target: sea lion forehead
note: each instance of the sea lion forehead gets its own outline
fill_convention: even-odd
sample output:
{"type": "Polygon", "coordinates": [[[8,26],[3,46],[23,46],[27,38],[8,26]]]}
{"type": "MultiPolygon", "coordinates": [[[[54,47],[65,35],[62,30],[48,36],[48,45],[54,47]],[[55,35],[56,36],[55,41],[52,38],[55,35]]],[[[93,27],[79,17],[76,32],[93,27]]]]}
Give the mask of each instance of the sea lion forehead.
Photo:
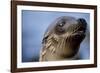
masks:
{"type": "Polygon", "coordinates": [[[60,16],[62,17],[58,17],[55,21],[57,21],[55,23],[57,24],[63,22],[65,22],[65,24],[71,24],[69,25],[73,24],[77,24],[77,20],[73,17],[69,16],[60,16]]]}
{"type": "Polygon", "coordinates": [[[76,24],[78,23],[76,19],[74,17],[68,16],[59,16],[61,17],[57,17],[48,27],[45,33],[45,34],[48,33],[52,33],[52,31],[54,31],[56,26],[58,25],[63,21],[65,21],[65,27],[67,27],[71,25],[76,24]]]}
{"type": "Polygon", "coordinates": [[[75,18],[70,16],[62,16],[57,18],[59,19],[57,20],[61,19],[70,20],[75,20],[75,18]]]}

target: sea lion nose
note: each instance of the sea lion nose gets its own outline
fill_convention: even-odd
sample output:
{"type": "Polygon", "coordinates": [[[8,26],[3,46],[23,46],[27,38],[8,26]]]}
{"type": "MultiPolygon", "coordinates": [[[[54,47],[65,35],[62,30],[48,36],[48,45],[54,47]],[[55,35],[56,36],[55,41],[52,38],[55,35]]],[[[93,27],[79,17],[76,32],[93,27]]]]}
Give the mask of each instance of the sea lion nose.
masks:
{"type": "Polygon", "coordinates": [[[80,24],[81,30],[83,30],[85,32],[87,27],[87,23],[85,19],[83,18],[79,18],[78,21],[79,26],[80,24]]]}
{"type": "Polygon", "coordinates": [[[82,26],[86,28],[87,27],[87,23],[85,19],[81,18],[79,18],[78,21],[82,26]]]}

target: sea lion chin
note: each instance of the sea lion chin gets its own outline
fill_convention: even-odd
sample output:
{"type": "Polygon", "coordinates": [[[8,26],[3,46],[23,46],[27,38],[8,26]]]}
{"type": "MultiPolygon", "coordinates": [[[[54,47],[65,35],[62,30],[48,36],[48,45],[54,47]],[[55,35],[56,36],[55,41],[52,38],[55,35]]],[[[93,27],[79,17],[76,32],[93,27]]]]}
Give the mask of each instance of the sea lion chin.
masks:
{"type": "Polygon", "coordinates": [[[82,18],[76,19],[74,17],[66,16],[62,16],[58,18],[48,27],[48,28],[44,35],[43,42],[42,41],[43,46],[40,54],[40,61],[49,61],[53,60],[51,61],[59,60],[74,59],[77,54],[78,53],[81,42],[84,40],[86,34],[85,34],[86,32],[87,24],[86,20],[82,18]]]}

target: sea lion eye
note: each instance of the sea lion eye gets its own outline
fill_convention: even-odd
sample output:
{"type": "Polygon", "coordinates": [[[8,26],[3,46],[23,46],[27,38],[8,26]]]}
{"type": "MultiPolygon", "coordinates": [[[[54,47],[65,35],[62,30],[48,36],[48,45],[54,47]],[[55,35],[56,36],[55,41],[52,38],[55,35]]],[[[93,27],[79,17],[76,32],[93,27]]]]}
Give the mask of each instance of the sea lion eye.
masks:
{"type": "Polygon", "coordinates": [[[62,27],[63,25],[61,22],[58,26],[62,27]]]}
{"type": "Polygon", "coordinates": [[[60,22],[58,25],[59,27],[63,27],[64,26],[66,22],[64,21],[60,22]]]}

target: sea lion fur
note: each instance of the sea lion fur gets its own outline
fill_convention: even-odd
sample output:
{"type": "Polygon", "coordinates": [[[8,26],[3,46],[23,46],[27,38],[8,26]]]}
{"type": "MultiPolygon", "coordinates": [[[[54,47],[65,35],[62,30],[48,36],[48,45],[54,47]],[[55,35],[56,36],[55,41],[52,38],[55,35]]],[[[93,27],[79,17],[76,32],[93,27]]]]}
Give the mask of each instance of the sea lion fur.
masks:
{"type": "Polygon", "coordinates": [[[58,18],[47,28],[47,30],[44,35],[44,37],[42,43],[42,48],[40,53],[40,57],[39,61],[53,61],[64,60],[75,59],[75,57],[77,54],[79,50],[80,45],[83,40],[84,39],[86,34],[85,35],[87,24],[86,20],[82,18],[76,19],[74,17],[66,16],[62,16],[58,18]]]}

